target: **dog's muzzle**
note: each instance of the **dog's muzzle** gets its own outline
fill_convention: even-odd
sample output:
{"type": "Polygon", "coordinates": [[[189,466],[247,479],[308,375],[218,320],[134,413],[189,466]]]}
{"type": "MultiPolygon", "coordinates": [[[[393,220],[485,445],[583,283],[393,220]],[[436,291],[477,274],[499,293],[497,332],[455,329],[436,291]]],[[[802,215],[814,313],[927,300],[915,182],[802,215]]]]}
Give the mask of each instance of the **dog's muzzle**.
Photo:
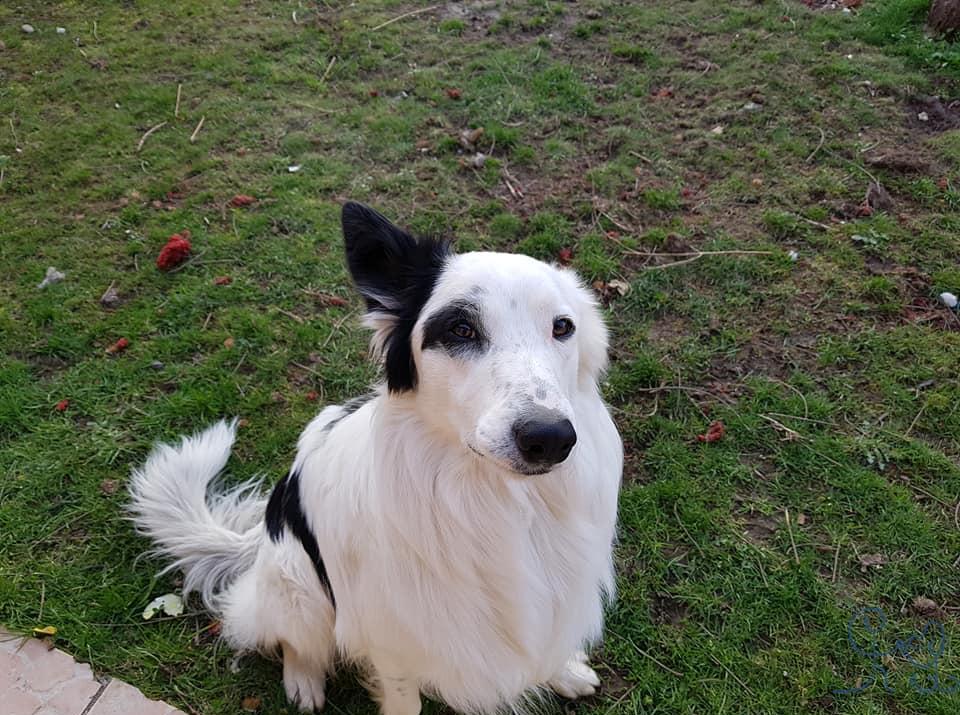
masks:
{"type": "Polygon", "coordinates": [[[513,425],[513,433],[516,446],[523,459],[528,465],[541,467],[554,465],[566,460],[577,440],[577,434],[571,422],[559,412],[543,410],[527,416],[513,425]]]}

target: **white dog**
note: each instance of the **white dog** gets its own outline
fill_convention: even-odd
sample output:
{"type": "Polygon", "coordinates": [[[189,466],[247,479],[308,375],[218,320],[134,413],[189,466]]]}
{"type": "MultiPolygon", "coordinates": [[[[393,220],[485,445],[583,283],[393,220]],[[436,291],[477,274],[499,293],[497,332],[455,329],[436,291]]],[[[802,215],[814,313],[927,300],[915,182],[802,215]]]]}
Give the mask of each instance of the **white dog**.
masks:
{"type": "Polygon", "coordinates": [[[444,242],[416,240],[368,207],[347,202],[342,215],[348,266],[367,307],[366,324],[374,330],[373,352],[384,365],[385,382],[368,395],[322,411],[303,431],[291,470],[265,500],[258,481],[230,491],[208,489],[226,463],[235,435],[234,424],[220,423],[176,446],[158,446],[131,481],[135,525],[185,572],[184,591],[199,591],[206,605],[222,618],[222,636],[236,649],[281,650],[286,694],[304,711],[323,706],[325,679],[337,656],[366,668],[384,715],[417,715],[423,692],[464,713],[492,713],[548,688],[569,698],[592,694],[599,682],[584,653],[601,635],[604,603],[614,594],[612,551],[623,457],[620,437],[599,394],[598,379],[606,366],[607,333],[592,296],[571,272],[524,256],[482,252],[454,255],[444,242]]]}

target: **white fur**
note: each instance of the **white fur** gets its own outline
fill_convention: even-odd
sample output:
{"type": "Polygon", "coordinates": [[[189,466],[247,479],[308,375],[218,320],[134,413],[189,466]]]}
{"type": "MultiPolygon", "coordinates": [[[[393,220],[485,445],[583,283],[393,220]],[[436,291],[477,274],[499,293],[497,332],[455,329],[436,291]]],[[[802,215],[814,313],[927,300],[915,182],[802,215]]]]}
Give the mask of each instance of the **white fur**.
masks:
{"type": "MultiPolygon", "coordinates": [[[[288,532],[274,544],[261,525],[264,503],[256,484],[206,497],[207,486],[224,465],[234,437],[233,424],[220,423],[177,447],[159,446],[132,478],[134,520],[187,575],[185,588],[199,590],[208,606],[222,616],[224,638],[237,649],[283,649],[286,693],[306,710],[323,705],[323,683],[336,655],[370,668],[384,715],[416,715],[422,692],[438,697],[460,712],[488,713],[517,704],[545,687],[571,698],[591,694],[599,683],[583,652],[601,637],[604,601],[613,595],[612,546],[622,465],[622,443],[596,386],[606,359],[606,332],[592,298],[571,273],[521,256],[481,253],[452,257],[424,308],[412,337],[419,380],[415,391],[394,395],[379,387],[376,397],[345,418],[340,406],[327,407],[304,429],[293,466],[301,475],[301,502],[327,568],[337,604],[335,613],[301,544],[288,532]],[[546,474],[525,476],[512,469],[508,435],[515,418],[534,406],[560,411],[573,422],[579,438],[569,457],[546,474]],[[484,355],[455,357],[438,350],[421,350],[423,321],[434,311],[467,295],[479,304],[490,343],[484,355]],[[552,338],[552,320],[557,315],[571,316],[578,331],[567,341],[552,338]]],[[[381,345],[391,326],[374,318],[381,345]]]]}

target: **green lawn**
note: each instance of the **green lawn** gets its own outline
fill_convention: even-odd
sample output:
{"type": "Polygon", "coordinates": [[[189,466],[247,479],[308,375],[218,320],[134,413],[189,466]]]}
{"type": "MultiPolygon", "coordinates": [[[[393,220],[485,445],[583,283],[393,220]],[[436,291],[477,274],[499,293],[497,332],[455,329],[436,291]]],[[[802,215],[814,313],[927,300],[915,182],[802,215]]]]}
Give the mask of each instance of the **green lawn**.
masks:
{"type": "MultiPolygon", "coordinates": [[[[794,0],[655,2],[495,0],[446,4],[384,24],[426,3],[288,0],[37,2],[0,5],[0,622],[17,630],[55,624],[60,646],[96,667],[199,715],[238,713],[242,696],[261,697],[263,713],[293,712],[284,701],[277,664],[250,655],[235,663],[195,604],[180,618],[141,620],[146,602],[179,587],[175,576],[161,578],[122,513],[127,475],[152,445],[232,414],[244,418],[232,477],[285,473],[300,429],[323,404],[355,396],[375,377],[343,264],[337,213],[345,198],[367,202],[420,233],[453,235],[460,250],[500,249],[571,261],[603,295],[613,335],[612,364],[605,387],[627,449],[618,551],[619,593],[596,666],[606,684],[601,696],[566,708],[581,714],[958,713],[960,693],[918,693],[909,679],[920,670],[901,655],[886,658],[890,693],[877,683],[857,695],[832,692],[870,683],[870,662],[847,643],[847,622],[859,607],[882,607],[889,620],[880,648],[919,631],[926,617],[913,602],[923,596],[951,639],[938,665],[945,686],[960,674],[960,317],[938,303],[940,291],[960,292],[960,108],[960,49],[922,37],[923,0],[867,0],[863,11],[813,10],[794,0]],[[195,258],[176,273],[159,273],[153,261],[171,233],[191,231],[195,258]],[[860,206],[875,179],[891,194],[871,212],[860,206]],[[460,136],[480,128],[481,167],[460,136]],[[48,265],[67,273],[64,282],[38,289],[48,265]],[[721,441],[697,441],[715,419],[726,425],[721,441]],[[230,207],[236,193],[257,197],[251,207],[230,207]],[[105,309],[99,298],[112,284],[119,302],[105,309]],[[105,352],[120,337],[130,340],[125,352],[105,352]]],[[[333,682],[326,707],[335,714],[374,712],[352,673],[333,682]]]]}

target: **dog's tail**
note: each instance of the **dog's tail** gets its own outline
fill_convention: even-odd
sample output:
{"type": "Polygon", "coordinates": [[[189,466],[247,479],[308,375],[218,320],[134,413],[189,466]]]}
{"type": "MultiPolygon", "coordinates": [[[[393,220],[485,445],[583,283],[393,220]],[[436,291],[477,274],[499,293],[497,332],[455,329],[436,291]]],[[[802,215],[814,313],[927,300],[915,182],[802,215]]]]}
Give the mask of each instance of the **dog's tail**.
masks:
{"type": "Polygon", "coordinates": [[[130,487],[132,499],[129,509],[138,532],[151,538],[157,544],[152,553],[175,559],[162,573],[180,568],[184,573],[184,593],[198,591],[208,608],[217,611],[217,593],[234,578],[252,565],[263,537],[262,521],[266,502],[261,492],[261,480],[254,480],[229,490],[210,489],[211,484],[226,464],[235,438],[236,420],[229,422],[222,421],[195,436],[183,438],[179,446],[161,444],[156,446],[142,468],[133,471],[130,487]]]}

